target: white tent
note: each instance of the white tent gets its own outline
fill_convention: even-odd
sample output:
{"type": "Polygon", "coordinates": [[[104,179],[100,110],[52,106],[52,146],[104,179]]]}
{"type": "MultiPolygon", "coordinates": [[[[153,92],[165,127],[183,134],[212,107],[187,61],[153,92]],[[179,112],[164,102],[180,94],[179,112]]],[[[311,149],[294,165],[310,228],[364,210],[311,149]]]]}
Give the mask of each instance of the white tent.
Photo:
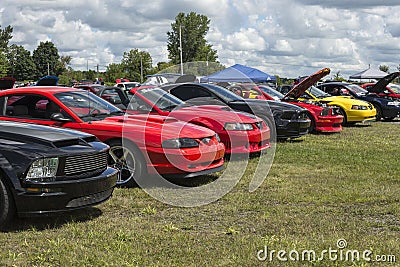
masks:
{"type": "Polygon", "coordinates": [[[384,77],[389,74],[387,73],[382,71],[369,68],[365,70],[358,73],[354,74],[349,77],[351,79],[379,79],[384,77]]]}

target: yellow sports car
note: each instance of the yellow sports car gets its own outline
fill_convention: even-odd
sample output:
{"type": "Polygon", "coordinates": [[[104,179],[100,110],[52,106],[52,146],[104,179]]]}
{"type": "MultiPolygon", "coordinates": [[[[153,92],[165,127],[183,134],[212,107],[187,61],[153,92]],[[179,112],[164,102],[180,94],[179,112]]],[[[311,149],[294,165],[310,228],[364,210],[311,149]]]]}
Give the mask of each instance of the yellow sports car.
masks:
{"type": "Polygon", "coordinates": [[[363,101],[355,99],[350,96],[332,96],[313,86],[312,86],[308,89],[307,89],[299,99],[306,100],[323,103],[334,106],[338,106],[341,114],[344,118],[343,119],[343,125],[349,124],[353,124],[359,122],[363,122],[374,121],[376,114],[376,110],[373,105],[368,102],[363,101]]]}

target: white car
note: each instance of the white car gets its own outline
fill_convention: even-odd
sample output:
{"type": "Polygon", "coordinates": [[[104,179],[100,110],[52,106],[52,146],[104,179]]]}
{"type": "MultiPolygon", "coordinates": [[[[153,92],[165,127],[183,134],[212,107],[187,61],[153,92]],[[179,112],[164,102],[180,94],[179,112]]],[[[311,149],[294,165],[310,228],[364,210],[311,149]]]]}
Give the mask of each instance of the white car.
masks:
{"type": "Polygon", "coordinates": [[[114,86],[124,89],[124,91],[128,91],[133,88],[137,87],[141,85],[141,83],[137,82],[119,82],[121,83],[116,83],[114,86]]]}

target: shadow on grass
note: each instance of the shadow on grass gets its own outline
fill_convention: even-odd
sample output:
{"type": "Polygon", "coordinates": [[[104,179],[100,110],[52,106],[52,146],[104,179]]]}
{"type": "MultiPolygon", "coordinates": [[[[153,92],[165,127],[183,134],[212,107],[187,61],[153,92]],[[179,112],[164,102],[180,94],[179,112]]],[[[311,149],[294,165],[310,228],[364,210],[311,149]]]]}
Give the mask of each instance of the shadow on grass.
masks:
{"type": "Polygon", "coordinates": [[[348,124],[343,127],[350,128],[364,128],[371,127],[372,125],[372,123],[367,123],[369,124],[348,124]]]}
{"type": "Polygon", "coordinates": [[[84,222],[89,221],[102,215],[102,211],[98,208],[94,207],[88,207],[88,208],[65,212],[55,214],[43,215],[38,215],[31,217],[21,217],[23,218],[16,217],[10,226],[3,232],[13,232],[24,231],[28,230],[33,229],[40,231],[48,229],[56,229],[61,227],[66,224],[74,222],[84,222]]]}
{"type": "Polygon", "coordinates": [[[208,175],[203,175],[201,176],[193,177],[189,179],[181,178],[168,178],[168,181],[177,185],[187,187],[196,187],[204,185],[212,182],[218,179],[218,176],[208,175]]]}
{"type": "Polygon", "coordinates": [[[304,141],[304,139],[300,138],[290,138],[288,139],[278,139],[278,141],[276,142],[281,143],[299,143],[304,141]]]}

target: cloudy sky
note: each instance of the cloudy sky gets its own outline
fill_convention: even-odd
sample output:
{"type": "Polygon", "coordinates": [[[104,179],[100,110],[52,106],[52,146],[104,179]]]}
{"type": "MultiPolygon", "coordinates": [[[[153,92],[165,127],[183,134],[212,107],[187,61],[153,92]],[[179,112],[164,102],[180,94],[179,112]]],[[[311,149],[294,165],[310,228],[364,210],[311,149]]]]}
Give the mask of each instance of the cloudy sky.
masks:
{"type": "Polygon", "coordinates": [[[400,61],[400,0],[362,0],[358,1],[338,0],[200,0],[195,1],[185,0],[60,0],[3,0],[0,9],[0,24],[3,29],[9,24],[14,28],[11,43],[21,45],[32,52],[41,41],[51,41],[57,46],[60,55],[68,55],[72,57],[72,67],[78,70],[94,69],[98,63],[100,71],[104,71],[108,63],[120,63],[123,53],[135,48],[149,52],[153,59],[153,65],[161,61],[167,61],[167,32],[171,30],[171,24],[179,12],[188,13],[192,11],[207,16],[211,21],[207,40],[217,50],[219,61],[228,67],[236,63],[258,68],[270,74],[286,77],[295,77],[310,74],[323,67],[330,67],[333,73],[339,72],[345,78],[369,67],[376,68],[380,65],[388,65],[391,72],[397,71],[400,61]]]}

